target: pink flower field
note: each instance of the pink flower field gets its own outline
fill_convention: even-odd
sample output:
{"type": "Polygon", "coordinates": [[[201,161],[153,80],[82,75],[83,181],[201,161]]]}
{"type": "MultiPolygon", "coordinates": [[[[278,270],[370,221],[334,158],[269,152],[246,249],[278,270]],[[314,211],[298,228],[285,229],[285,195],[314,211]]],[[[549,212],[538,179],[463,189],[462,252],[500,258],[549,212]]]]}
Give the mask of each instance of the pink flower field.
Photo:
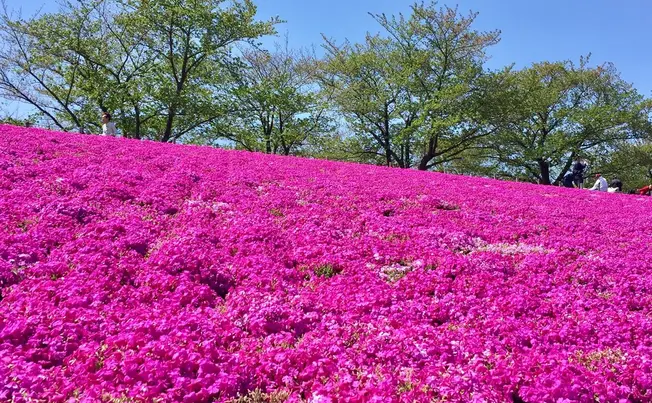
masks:
{"type": "Polygon", "coordinates": [[[575,190],[432,173],[187,146],[0,126],[0,402],[479,402],[652,402],[652,198],[575,190]]]}

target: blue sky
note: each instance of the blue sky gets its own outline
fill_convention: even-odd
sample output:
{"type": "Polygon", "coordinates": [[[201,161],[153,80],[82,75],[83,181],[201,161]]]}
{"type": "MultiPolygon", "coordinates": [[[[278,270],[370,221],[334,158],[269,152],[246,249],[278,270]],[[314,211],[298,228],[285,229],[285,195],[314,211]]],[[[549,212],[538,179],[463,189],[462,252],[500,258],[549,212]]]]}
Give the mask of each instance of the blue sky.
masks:
{"type": "MultiPolygon", "coordinates": [[[[652,0],[549,0],[545,1],[525,0],[460,0],[452,2],[439,2],[451,6],[459,5],[460,11],[473,10],[479,12],[476,27],[482,30],[500,29],[502,33],[502,42],[489,50],[490,57],[489,67],[497,68],[513,63],[519,68],[537,61],[578,60],[581,55],[592,54],[592,64],[608,61],[614,63],[626,81],[631,82],[643,95],[652,96],[652,54],[649,41],[652,36],[652,0]]],[[[288,22],[278,27],[281,34],[288,33],[292,47],[316,45],[319,51],[322,33],[338,41],[348,38],[353,41],[362,40],[366,32],[377,32],[378,28],[367,12],[388,13],[408,12],[411,0],[253,0],[258,4],[260,18],[266,18],[277,15],[288,22]]],[[[24,13],[28,14],[41,7],[46,11],[56,10],[56,2],[52,0],[6,0],[10,8],[22,7],[24,13]]]]}
{"type": "MultiPolygon", "coordinates": [[[[460,11],[479,11],[476,28],[483,30],[499,29],[503,33],[501,43],[489,50],[491,58],[488,66],[497,68],[513,63],[518,67],[526,66],[537,61],[578,60],[581,55],[592,54],[592,64],[608,61],[613,62],[627,81],[633,83],[638,90],[648,96],[652,95],[652,55],[650,43],[652,36],[652,2],[648,0],[545,0],[461,0],[454,2],[439,2],[451,6],[458,4],[460,11]]],[[[345,38],[358,41],[362,39],[366,31],[375,32],[379,29],[367,12],[384,12],[388,14],[408,11],[413,1],[403,0],[340,0],[318,1],[282,0],[257,1],[261,17],[277,15],[288,21],[279,30],[289,32],[291,44],[304,46],[321,42],[321,33],[338,40],[345,38]]]]}

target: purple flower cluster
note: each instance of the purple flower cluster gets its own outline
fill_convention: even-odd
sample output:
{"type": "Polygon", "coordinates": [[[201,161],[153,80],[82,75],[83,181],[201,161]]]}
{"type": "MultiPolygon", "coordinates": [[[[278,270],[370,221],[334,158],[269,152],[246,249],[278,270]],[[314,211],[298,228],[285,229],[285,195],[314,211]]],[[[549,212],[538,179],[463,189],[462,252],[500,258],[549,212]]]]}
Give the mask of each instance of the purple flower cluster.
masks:
{"type": "Polygon", "coordinates": [[[652,402],[652,254],[651,199],[387,168],[82,135],[0,125],[0,402],[251,402],[255,401],[324,402],[652,402]]]}

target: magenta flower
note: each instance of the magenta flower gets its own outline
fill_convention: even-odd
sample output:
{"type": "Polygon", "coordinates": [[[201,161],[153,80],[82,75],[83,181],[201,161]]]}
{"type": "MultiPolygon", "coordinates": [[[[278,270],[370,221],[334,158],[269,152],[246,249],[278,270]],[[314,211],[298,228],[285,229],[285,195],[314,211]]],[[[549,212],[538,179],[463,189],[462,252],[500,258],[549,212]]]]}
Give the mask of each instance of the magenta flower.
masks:
{"type": "Polygon", "coordinates": [[[597,195],[575,190],[322,161],[0,126],[0,401],[78,402],[115,401],[151,402],[266,401],[311,402],[599,402],[652,401],[652,231],[639,223],[652,212],[651,198],[614,194],[597,195]]]}

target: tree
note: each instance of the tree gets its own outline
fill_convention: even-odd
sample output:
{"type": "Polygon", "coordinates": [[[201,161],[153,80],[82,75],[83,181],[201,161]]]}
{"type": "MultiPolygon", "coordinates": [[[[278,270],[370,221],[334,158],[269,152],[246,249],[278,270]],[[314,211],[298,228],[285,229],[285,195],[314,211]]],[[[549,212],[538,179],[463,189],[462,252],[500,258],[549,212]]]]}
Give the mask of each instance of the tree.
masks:
{"type": "Polygon", "coordinates": [[[350,129],[358,140],[355,149],[362,160],[379,160],[387,166],[394,164],[407,169],[412,163],[411,139],[412,133],[412,125],[418,115],[406,82],[411,73],[402,63],[401,55],[394,41],[378,36],[367,35],[364,44],[351,44],[347,42],[341,47],[326,39],[325,48],[328,56],[322,70],[321,81],[322,86],[333,94],[333,99],[337,109],[344,117],[350,129]]]}
{"type": "Polygon", "coordinates": [[[31,18],[27,20],[12,17],[5,8],[3,19],[4,25],[0,30],[4,47],[0,55],[4,73],[0,77],[0,96],[28,104],[62,131],[75,130],[82,132],[99,129],[99,111],[115,111],[119,126],[125,134],[138,138],[147,133],[154,135],[147,125],[161,112],[152,106],[151,79],[155,64],[155,59],[142,42],[145,29],[134,25],[133,16],[113,2],[82,2],[66,3],[59,12],[31,18]]]}
{"type": "Polygon", "coordinates": [[[271,52],[256,48],[241,49],[241,58],[245,67],[231,70],[234,84],[232,104],[239,104],[239,110],[231,114],[231,118],[217,123],[212,127],[216,136],[234,142],[237,147],[253,151],[287,155],[304,153],[311,143],[331,129],[330,120],[327,111],[327,101],[320,96],[319,89],[315,79],[316,60],[309,52],[290,50],[287,40],[284,45],[277,44],[275,51],[271,52]]]}
{"type": "Polygon", "coordinates": [[[607,64],[590,69],[587,59],[581,59],[579,67],[570,62],[548,63],[538,63],[528,68],[513,73],[502,93],[510,111],[496,136],[488,137],[484,142],[490,152],[489,157],[495,161],[498,169],[512,176],[525,176],[542,184],[558,183],[571,166],[574,159],[620,141],[641,138],[652,133],[649,119],[650,103],[646,101],[628,84],[621,79],[613,66],[607,64]]]}
{"type": "Polygon", "coordinates": [[[494,132],[497,127],[494,120],[497,116],[492,109],[486,107],[491,86],[487,87],[483,66],[486,48],[499,43],[500,31],[481,32],[472,28],[478,14],[471,12],[465,16],[458,12],[458,8],[437,8],[437,2],[427,5],[418,2],[412,6],[412,14],[408,19],[402,15],[389,17],[383,14],[373,16],[395,42],[400,50],[400,58],[402,66],[409,66],[410,74],[407,84],[413,100],[418,100],[418,115],[413,132],[417,135],[415,139],[422,150],[418,168],[424,170],[449,161],[475,144],[477,140],[494,132]]]}
{"type": "Polygon", "coordinates": [[[232,45],[241,42],[253,42],[262,36],[275,34],[274,26],[279,20],[255,21],[256,7],[251,0],[234,1],[226,8],[226,0],[125,0],[123,4],[137,19],[137,26],[147,27],[147,34],[144,41],[148,49],[155,55],[157,63],[153,80],[154,98],[162,112],[159,131],[161,142],[174,141],[225,116],[230,110],[219,101],[224,96],[223,87],[227,77],[224,71],[225,67],[233,64],[232,45]]]}
{"type": "Polygon", "coordinates": [[[446,7],[438,9],[436,4],[415,3],[409,18],[402,15],[388,17],[382,14],[372,16],[384,30],[383,35],[368,35],[363,44],[337,46],[331,41],[326,40],[327,60],[323,85],[334,89],[337,108],[345,115],[350,129],[359,138],[364,153],[373,156],[384,156],[384,164],[407,168],[416,165],[423,170],[451,161],[466,149],[474,146],[477,140],[496,131],[497,113],[486,105],[492,86],[483,67],[486,48],[499,42],[499,31],[481,32],[471,29],[477,14],[461,15],[457,10],[446,7]]]}
{"type": "Polygon", "coordinates": [[[99,111],[115,112],[119,127],[131,136],[152,138],[163,141],[175,141],[226,114],[225,108],[219,102],[224,92],[224,66],[234,63],[230,47],[239,42],[252,42],[263,35],[273,34],[277,19],[261,22],[255,20],[256,7],[248,0],[231,2],[227,8],[225,0],[112,0],[99,2],[84,0],[68,3],[58,12],[25,20],[13,17],[5,8],[0,35],[3,47],[0,51],[0,96],[31,105],[60,129],[85,131],[99,127],[99,111]]]}
{"type": "MultiPolygon", "coordinates": [[[[2,43],[0,54],[0,95],[7,100],[27,103],[49,119],[60,129],[69,130],[75,127],[84,130],[73,93],[80,79],[78,72],[81,66],[80,59],[73,59],[70,64],[64,60],[56,60],[47,50],[47,45],[53,42],[55,47],[58,42],[46,32],[40,32],[49,21],[44,18],[34,18],[28,21],[13,17],[3,1],[2,25],[0,23],[0,39],[2,43]]],[[[70,37],[79,37],[81,34],[73,22],[69,27],[70,37]]],[[[52,25],[58,25],[58,18],[52,18],[52,25]]]]}

